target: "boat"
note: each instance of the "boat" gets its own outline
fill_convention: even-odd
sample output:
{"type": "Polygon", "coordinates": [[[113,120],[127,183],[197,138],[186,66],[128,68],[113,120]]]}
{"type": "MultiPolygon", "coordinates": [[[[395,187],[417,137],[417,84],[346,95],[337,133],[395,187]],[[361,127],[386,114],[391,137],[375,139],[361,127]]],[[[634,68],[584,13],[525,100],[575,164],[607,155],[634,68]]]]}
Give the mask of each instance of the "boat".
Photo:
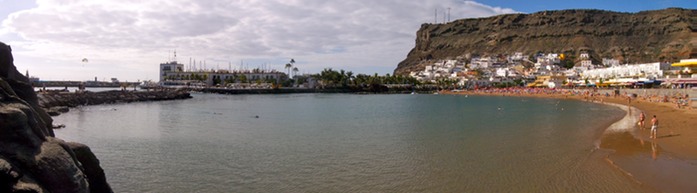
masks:
{"type": "Polygon", "coordinates": [[[157,83],[150,81],[144,81],[139,85],[137,86],[141,88],[139,89],[152,89],[161,88],[162,86],[157,83]]]}

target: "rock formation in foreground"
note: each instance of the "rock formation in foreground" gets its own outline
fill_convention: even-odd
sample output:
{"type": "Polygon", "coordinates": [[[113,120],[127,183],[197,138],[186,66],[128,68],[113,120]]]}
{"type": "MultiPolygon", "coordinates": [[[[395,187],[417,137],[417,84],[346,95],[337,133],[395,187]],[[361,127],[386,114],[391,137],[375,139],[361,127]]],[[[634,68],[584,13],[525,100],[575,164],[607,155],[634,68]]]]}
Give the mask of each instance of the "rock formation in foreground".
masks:
{"type": "Polygon", "coordinates": [[[69,192],[113,192],[105,179],[104,171],[99,165],[99,161],[86,145],[77,143],[69,143],[56,138],[51,128],[52,120],[48,114],[38,105],[37,96],[29,82],[28,78],[19,73],[14,65],[10,47],[0,41],[0,192],[50,192],[54,193],[69,192]]]}
{"type": "Polygon", "coordinates": [[[663,10],[645,11],[634,13],[625,13],[597,10],[577,10],[545,11],[529,14],[507,14],[483,18],[463,19],[443,24],[423,24],[418,31],[415,46],[408,54],[407,58],[398,64],[394,74],[405,75],[412,71],[420,71],[433,60],[480,55],[497,56],[501,54],[513,54],[520,51],[525,55],[532,55],[538,53],[563,53],[569,56],[578,56],[583,52],[589,53],[594,64],[600,64],[603,58],[613,58],[625,63],[639,63],[665,61],[677,61],[684,58],[697,57],[697,10],[690,9],[671,8],[663,10]]]}

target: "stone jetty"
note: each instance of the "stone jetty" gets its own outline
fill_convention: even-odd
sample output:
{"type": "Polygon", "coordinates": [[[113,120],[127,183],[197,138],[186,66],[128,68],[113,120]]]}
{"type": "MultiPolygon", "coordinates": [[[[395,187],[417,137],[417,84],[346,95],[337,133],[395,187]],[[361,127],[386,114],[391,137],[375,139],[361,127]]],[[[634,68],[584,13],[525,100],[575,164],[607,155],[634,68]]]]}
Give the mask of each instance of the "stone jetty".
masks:
{"type": "Polygon", "coordinates": [[[53,120],[39,105],[37,96],[29,82],[28,78],[18,72],[14,65],[10,47],[0,41],[0,192],[52,192],[56,193],[69,192],[74,193],[103,192],[107,193],[112,192],[97,158],[85,144],[66,142],[60,139],[56,138],[51,128],[53,120]]]}
{"type": "Polygon", "coordinates": [[[171,100],[192,98],[189,92],[184,90],[166,89],[159,89],[161,90],[147,91],[113,91],[91,92],[39,92],[38,96],[39,106],[47,110],[50,115],[54,116],[68,111],[68,107],[75,107],[85,105],[92,105],[118,103],[126,103],[142,101],[150,101],[171,100]]]}

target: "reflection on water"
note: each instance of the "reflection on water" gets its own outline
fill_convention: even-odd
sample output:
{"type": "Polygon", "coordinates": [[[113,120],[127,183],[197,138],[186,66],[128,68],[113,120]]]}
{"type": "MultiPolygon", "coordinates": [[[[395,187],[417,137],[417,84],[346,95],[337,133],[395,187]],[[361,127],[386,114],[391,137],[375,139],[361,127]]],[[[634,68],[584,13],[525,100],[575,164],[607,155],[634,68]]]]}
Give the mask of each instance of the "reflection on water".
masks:
{"type": "Polygon", "coordinates": [[[632,178],[641,183],[646,187],[664,192],[691,192],[697,189],[697,184],[694,183],[694,179],[697,179],[697,162],[694,160],[684,160],[676,158],[669,153],[663,152],[656,140],[645,140],[641,137],[637,137],[629,132],[620,132],[607,134],[603,138],[602,148],[611,149],[615,151],[607,157],[613,161],[616,165],[627,173],[627,177],[632,178]]]}
{"type": "Polygon", "coordinates": [[[653,142],[651,143],[652,151],[652,159],[656,160],[658,155],[658,152],[657,143],[653,142]]]}
{"type": "Polygon", "coordinates": [[[55,122],[68,125],[65,129],[55,131],[56,135],[67,140],[87,143],[97,155],[115,192],[430,192],[639,192],[644,190],[602,160],[608,153],[594,144],[600,137],[605,126],[623,115],[619,109],[576,101],[553,99],[492,97],[433,95],[358,95],[336,94],[262,95],[226,95],[196,94],[192,100],[89,106],[56,117],[55,122]]]}

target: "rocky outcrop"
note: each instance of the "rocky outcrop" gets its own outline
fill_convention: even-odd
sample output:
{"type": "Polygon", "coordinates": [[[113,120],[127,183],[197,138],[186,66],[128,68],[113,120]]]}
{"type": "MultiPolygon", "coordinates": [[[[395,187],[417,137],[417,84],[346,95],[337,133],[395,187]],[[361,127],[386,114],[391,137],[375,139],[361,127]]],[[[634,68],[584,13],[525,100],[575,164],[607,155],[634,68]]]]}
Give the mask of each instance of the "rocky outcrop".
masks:
{"type": "Polygon", "coordinates": [[[0,192],[112,192],[94,154],[84,145],[76,143],[68,143],[56,138],[51,130],[52,119],[39,105],[36,94],[28,83],[28,79],[19,73],[14,66],[10,47],[0,41],[0,192]]]}
{"type": "Polygon", "coordinates": [[[166,100],[187,99],[192,98],[189,92],[184,90],[165,89],[167,90],[143,91],[114,91],[92,92],[81,92],[77,93],[63,92],[39,92],[39,106],[49,110],[47,111],[54,115],[60,114],[62,112],[68,109],[64,107],[74,107],[82,105],[92,105],[116,103],[126,103],[142,101],[155,101],[166,100]]]}
{"type": "Polygon", "coordinates": [[[624,62],[634,63],[664,61],[675,61],[686,58],[697,57],[697,10],[673,8],[663,10],[647,11],[635,13],[625,13],[597,10],[576,10],[546,11],[530,14],[507,14],[485,18],[463,19],[443,24],[423,24],[418,31],[415,46],[409,53],[406,59],[399,63],[393,74],[404,75],[412,71],[422,71],[424,66],[435,60],[480,55],[497,56],[501,54],[511,54],[522,51],[526,56],[540,52],[547,53],[564,53],[569,56],[578,56],[583,52],[589,53],[595,64],[599,64],[603,58],[614,58],[624,62]]]}

